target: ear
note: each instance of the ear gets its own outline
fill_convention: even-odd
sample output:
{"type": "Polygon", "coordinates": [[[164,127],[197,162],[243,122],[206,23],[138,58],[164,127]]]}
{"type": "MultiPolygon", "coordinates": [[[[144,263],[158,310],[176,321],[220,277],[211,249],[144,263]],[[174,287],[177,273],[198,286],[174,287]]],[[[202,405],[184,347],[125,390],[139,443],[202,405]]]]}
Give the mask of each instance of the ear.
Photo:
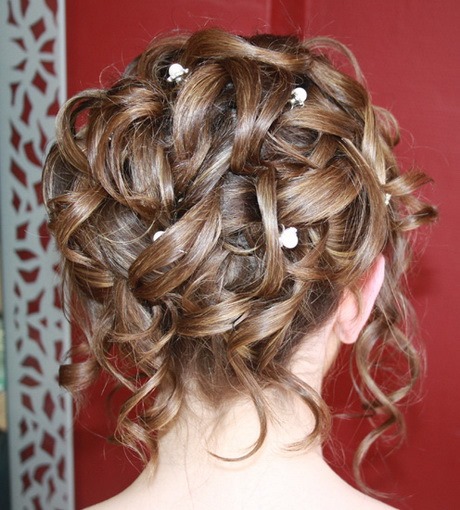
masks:
{"type": "Polygon", "coordinates": [[[342,343],[350,344],[355,342],[368,319],[375,303],[375,301],[383,283],[385,272],[385,260],[382,254],[380,255],[364,277],[363,283],[360,289],[360,301],[351,291],[346,290],[338,309],[334,325],[334,331],[342,343]]]}

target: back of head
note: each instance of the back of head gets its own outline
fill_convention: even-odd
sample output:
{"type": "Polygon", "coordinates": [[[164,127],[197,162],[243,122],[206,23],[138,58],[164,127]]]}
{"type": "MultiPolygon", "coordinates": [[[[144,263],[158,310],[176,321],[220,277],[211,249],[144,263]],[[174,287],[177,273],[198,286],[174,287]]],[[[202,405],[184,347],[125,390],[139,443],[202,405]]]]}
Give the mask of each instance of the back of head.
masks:
{"type": "Polygon", "coordinates": [[[72,294],[79,321],[84,319],[88,343],[86,360],[62,367],[61,381],[73,390],[83,389],[102,368],[133,393],[120,413],[118,432],[127,445],[146,444],[154,457],[158,438],[174,422],[192,393],[216,409],[241,393],[254,401],[261,423],[261,442],[266,428],[265,388],[297,393],[314,412],[318,425],[313,434],[320,434],[328,422],[328,411],[321,399],[290,372],[289,363],[301,342],[321,327],[336,310],[345,289],[359,291],[359,282],[382,252],[387,259],[386,277],[371,319],[355,348],[357,365],[371,408],[387,408],[392,420],[398,412],[394,405],[406,392],[417,373],[414,350],[401,328],[406,303],[398,283],[407,266],[406,232],[434,218],[434,210],[411,194],[428,179],[418,172],[401,174],[392,151],[398,140],[398,128],[390,113],[373,106],[351,53],[338,43],[327,39],[299,40],[295,37],[260,35],[245,39],[219,30],[206,30],[190,35],[173,35],[155,40],[108,89],[85,91],[69,101],[59,115],[57,141],[46,162],[44,186],[51,227],[63,256],[63,274],[72,294]],[[373,383],[373,349],[390,347],[407,358],[412,372],[399,391],[388,396],[373,383]],[[330,62],[331,55],[343,57],[354,67],[357,79],[343,73],[330,62]],[[303,89],[300,98],[292,95],[295,88],[303,89]]]}

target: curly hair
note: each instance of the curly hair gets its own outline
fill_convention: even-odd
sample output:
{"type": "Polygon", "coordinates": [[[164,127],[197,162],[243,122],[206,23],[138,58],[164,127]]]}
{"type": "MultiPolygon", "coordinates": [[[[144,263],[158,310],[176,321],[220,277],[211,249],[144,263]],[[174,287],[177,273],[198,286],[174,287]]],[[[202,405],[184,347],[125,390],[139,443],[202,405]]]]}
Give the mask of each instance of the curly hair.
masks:
{"type": "Polygon", "coordinates": [[[258,35],[246,38],[215,29],[156,38],[113,85],[101,90],[86,90],[68,101],[57,118],[57,140],[49,153],[44,170],[44,191],[51,228],[63,257],[63,280],[69,296],[69,314],[84,330],[87,338],[74,362],[61,366],[60,382],[77,395],[103,371],[130,392],[117,417],[116,436],[123,444],[156,459],[159,439],[176,421],[192,393],[218,411],[239,394],[252,399],[260,421],[260,436],[248,456],[263,445],[268,425],[267,387],[298,395],[312,411],[317,425],[306,440],[326,437],[331,413],[320,396],[289,370],[289,363],[301,343],[325,324],[337,308],[345,288],[358,293],[360,281],[381,253],[386,257],[386,276],[373,313],[354,348],[357,386],[368,416],[386,416],[379,426],[364,439],[356,455],[355,474],[360,482],[359,464],[373,442],[395,424],[404,424],[397,403],[407,395],[419,373],[418,354],[405,330],[407,302],[400,282],[410,262],[408,232],[435,219],[436,211],[413,193],[430,179],[420,171],[401,172],[392,150],[399,140],[398,125],[390,113],[373,105],[354,57],[347,48],[332,39],[318,38],[303,41],[293,36],[258,35]],[[406,361],[405,380],[389,391],[379,385],[376,369],[385,369],[383,351],[390,350],[406,361]],[[280,234],[288,227],[297,228],[298,244],[291,250],[280,245],[280,234]],[[309,94],[304,104],[293,107],[291,92],[300,86],[309,94]],[[341,71],[332,61],[337,55],[351,63],[355,78],[341,71]],[[168,80],[168,68],[179,62],[187,73],[181,78],[168,80]]]}

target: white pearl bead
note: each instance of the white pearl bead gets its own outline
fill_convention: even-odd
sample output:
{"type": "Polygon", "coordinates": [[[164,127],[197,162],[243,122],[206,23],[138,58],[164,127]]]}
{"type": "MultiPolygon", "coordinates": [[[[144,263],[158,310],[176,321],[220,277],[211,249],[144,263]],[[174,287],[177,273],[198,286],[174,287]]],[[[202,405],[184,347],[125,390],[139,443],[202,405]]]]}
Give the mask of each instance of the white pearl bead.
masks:
{"type": "Polygon", "coordinates": [[[168,81],[173,81],[178,79],[188,72],[188,69],[184,68],[181,64],[177,63],[175,63],[170,65],[168,72],[169,76],[168,81]]]}
{"type": "Polygon", "coordinates": [[[155,241],[165,233],[164,231],[157,231],[153,236],[153,241],[155,241]]]}
{"type": "Polygon", "coordinates": [[[297,228],[293,227],[289,227],[284,230],[281,234],[279,239],[282,246],[286,248],[291,249],[296,247],[298,243],[297,228]]]}
{"type": "Polygon", "coordinates": [[[293,106],[303,106],[305,101],[307,98],[307,92],[304,88],[300,87],[296,87],[292,92],[292,98],[290,101],[293,106]]]}

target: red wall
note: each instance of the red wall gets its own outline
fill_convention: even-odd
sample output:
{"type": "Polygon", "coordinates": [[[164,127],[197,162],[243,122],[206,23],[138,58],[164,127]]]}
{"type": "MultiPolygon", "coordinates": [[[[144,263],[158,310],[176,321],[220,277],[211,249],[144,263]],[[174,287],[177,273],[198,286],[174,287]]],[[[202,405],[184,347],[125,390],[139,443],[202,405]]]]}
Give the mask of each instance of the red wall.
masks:
{"type": "MultiPolygon", "coordinates": [[[[420,165],[435,178],[435,186],[427,192],[440,209],[441,221],[433,230],[428,246],[421,257],[412,281],[414,302],[420,318],[422,335],[426,345],[428,364],[427,376],[422,388],[423,400],[408,409],[409,439],[400,450],[385,459],[374,458],[367,470],[368,479],[375,486],[399,494],[392,504],[400,508],[422,510],[458,508],[459,495],[458,482],[460,447],[460,410],[457,404],[459,383],[458,368],[460,345],[458,341],[456,312],[460,303],[460,265],[456,262],[460,253],[459,214],[460,173],[456,165],[460,150],[460,109],[458,101],[460,78],[460,1],[390,0],[370,2],[366,0],[284,0],[283,5],[274,1],[214,0],[203,1],[171,0],[167,2],[138,0],[110,0],[111,11],[106,10],[107,2],[81,0],[67,4],[69,96],[85,87],[97,85],[101,76],[110,76],[114,68],[121,69],[156,33],[176,28],[194,29],[207,25],[218,25],[244,33],[259,31],[288,32],[300,27],[305,35],[330,35],[351,46],[361,64],[376,103],[387,107],[395,114],[403,128],[403,140],[399,153],[405,166],[420,165]]],[[[119,449],[104,442],[105,422],[104,406],[96,388],[91,402],[75,429],[77,509],[119,492],[136,475],[134,466],[119,449]]],[[[337,427],[337,434],[345,446],[344,456],[349,459],[355,425],[345,424],[337,427]]],[[[339,403],[348,392],[350,382],[345,379],[335,400],[339,403]]],[[[343,471],[335,456],[336,469],[343,471]]]]}

